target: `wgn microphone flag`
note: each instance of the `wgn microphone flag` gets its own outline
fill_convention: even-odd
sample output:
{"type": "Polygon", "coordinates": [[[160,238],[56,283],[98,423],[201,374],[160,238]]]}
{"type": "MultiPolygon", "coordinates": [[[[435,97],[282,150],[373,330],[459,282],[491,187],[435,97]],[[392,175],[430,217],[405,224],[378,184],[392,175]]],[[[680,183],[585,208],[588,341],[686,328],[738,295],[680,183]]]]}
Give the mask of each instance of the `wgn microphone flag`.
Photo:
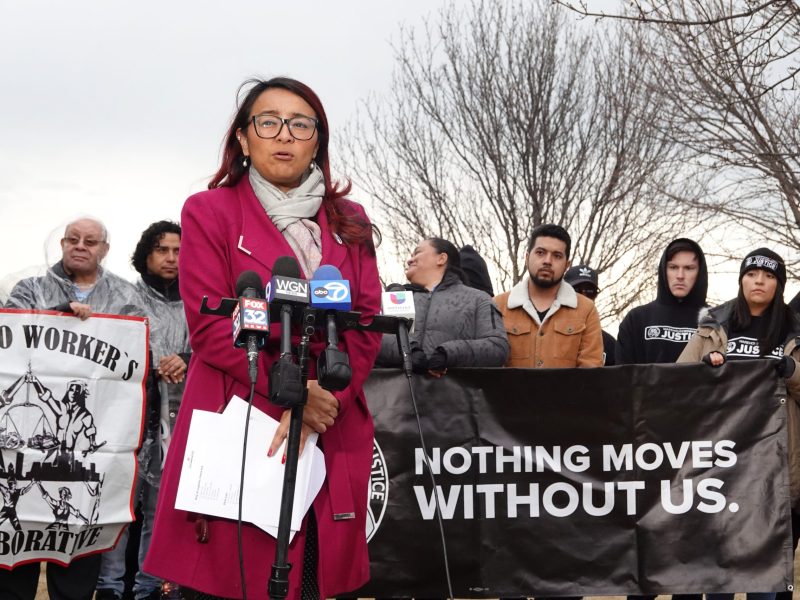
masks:
{"type": "Polygon", "coordinates": [[[298,364],[294,361],[291,340],[291,326],[293,314],[301,312],[309,303],[308,282],[300,278],[300,269],[295,257],[281,256],[274,263],[271,277],[266,289],[266,295],[271,305],[274,317],[278,317],[280,321],[280,359],[274,362],[270,370],[269,381],[269,397],[271,402],[287,409],[302,404],[304,387],[301,370],[298,364]]]}
{"type": "Polygon", "coordinates": [[[307,305],[309,301],[309,285],[307,281],[301,278],[300,268],[295,258],[287,256],[280,256],[275,262],[272,269],[273,273],[266,288],[266,295],[269,303],[285,303],[307,305]]]}

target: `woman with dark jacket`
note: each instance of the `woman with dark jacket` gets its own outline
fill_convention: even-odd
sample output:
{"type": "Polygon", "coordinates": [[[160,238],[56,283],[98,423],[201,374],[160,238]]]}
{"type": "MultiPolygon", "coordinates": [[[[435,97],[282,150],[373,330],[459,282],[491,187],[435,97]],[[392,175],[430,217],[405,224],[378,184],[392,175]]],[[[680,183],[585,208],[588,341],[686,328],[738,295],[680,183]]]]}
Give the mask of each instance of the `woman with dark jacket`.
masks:
{"type": "MultiPolygon", "coordinates": [[[[793,546],[796,546],[800,532],[800,447],[798,441],[800,418],[800,377],[800,350],[798,346],[800,327],[795,314],[784,301],[783,295],[786,278],[785,263],[779,255],[766,248],[759,248],[746,256],[741,265],[737,298],[712,309],[702,311],[698,329],[678,359],[678,363],[701,361],[718,367],[728,360],[766,359],[774,360],[777,373],[783,378],[791,401],[788,405],[789,467],[790,492],[792,507],[792,526],[793,546]]],[[[709,594],[715,600],[733,599],[733,594],[709,594]]],[[[775,594],[748,594],[748,598],[774,598],[775,594]]]]}
{"type": "MultiPolygon", "coordinates": [[[[416,247],[407,263],[406,276],[410,283],[405,288],[413,292],[415,311],[414,331],[410,335],[414,372],[442,376],[448,367],[500,367],[505,363],[509,347],[501,316],[490,295],[464,284],[458,249],[450,242],[440,238],[427,238],[416,247]]],[[[402,361],[394,336],[384,336],[376,366],[399,367],[402,361]]]]}

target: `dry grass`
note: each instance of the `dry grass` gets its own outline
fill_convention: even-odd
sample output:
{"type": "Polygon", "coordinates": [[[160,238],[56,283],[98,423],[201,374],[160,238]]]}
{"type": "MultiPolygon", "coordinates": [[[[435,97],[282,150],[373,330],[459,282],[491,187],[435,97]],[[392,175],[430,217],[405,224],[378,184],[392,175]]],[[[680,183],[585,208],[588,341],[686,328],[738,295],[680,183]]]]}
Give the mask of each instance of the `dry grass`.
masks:
{"type": "MultiPolygon", "coordinates": [[[[35,600],[48,600],[48,596],[46,588],[46,583],[43,569],[40,578],[36,598],[35,600]]],[[[800,579],[798,575],[800,572],[800,553],[798,553],[795,558],[795,589],[797,589],[800,579]]],[[[609,600],[625,600],[625,596],[612,596],[610,597],[593,597],[596,598],[606,598],[609,600]]],[[[734,600],[745,600],[745,594],[737,594],[734,600]]],[[[670,600],[669,596],[658,596],[656,600],[670,600]]],[[[796,597],[795,600],[800,600],[796,597]]]]}

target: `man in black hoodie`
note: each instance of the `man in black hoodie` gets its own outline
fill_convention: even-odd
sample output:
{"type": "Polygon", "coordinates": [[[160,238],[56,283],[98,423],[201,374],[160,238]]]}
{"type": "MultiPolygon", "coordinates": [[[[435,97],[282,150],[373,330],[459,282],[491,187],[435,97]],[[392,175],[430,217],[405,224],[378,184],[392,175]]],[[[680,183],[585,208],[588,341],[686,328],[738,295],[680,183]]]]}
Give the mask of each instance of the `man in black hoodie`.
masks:
{"type": "MultiPolygon", "coordinates": [[[[696,330],[699,310],[706,305],[708,277],[704,253],[698,244],[690,239],[678,238],[667,245],[659,264],[657,297],[655,301],[632,309],[624,318],[618,331],[615,360],[617,364],[674,363],[696,330]]],[[[672,595],[672,600],[702,600],[702,594],[672,595]]],[[[628,596],[628,600],[654,600],[655,596],[648,595],[642,596],[628,596]]]]}
{"type": "Polygon", "coordinates": [[[696,242],[685,238],[680,238],[671,242],[665,250],[659,264],[657,297],[655,301],[632,309],[622,321],[617,338],[616,353],[616,364],[674,363],[697,328],[698,311],[706,304],[708,276],[705,258],[702,250],[696,242]]]}
{"type": "Polygon", "coordinates": [[[485,291],[489,296],[494,297],[494,292],[486,261],[471,245],[466,245],[459,250],[461,265],[461,269],[467,279],[465,283],[469,286],[479,290],[485,291]]]}

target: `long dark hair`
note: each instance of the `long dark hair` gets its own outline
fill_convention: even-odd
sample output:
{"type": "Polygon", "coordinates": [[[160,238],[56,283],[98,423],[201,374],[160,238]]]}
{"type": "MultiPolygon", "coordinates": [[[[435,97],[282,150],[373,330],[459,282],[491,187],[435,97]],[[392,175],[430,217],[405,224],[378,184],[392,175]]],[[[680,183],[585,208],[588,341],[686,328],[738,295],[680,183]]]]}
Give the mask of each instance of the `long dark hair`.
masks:
{"type": "Polygon", "coordinates": [[[179,224],[167,220],[163,220],[151,224],[142,234],[131,258],[131,263],[135,270],[142,275],[147,274],[147,258],[167,233],[174,233],[181,237],[181,228],[179,224]]]}
{"type": "Polygon", "coordinates": [[[467,282],[466,276],[461,268],[461,264],[460,253],[454,244],[444,239],[436,237],[430,237],[425,240],[430,243],[439,254],[444,253],[448,256],[445,270],[445,274],[452,273],[458,277],[463,283],[467,282]]]}
{"type": "Polygon", "coordinates": [[[208,188],[233,187],[238,183],[247,170],[243,165],[244,155],[236,135],[238,129],[246,129],[250,121],[250,112],[257,99],[264,91],[274,88],[284,89],[297,95],[307,102],[315,112],[318,122],[317,130],[318,148],[314,161],[324,176],[325,190],[323,204],[332,231],[338,234],[347,243],[366,243],[374,252],[373,232],[380,241],[380,231],[342,202],[352,189],[352,184],[348,180],[342,185],[331,180],[328,152],[329,130],[326,114],[320,99],[314,91],[302,82],[286,77],[277,77],[267,80],[253,78],[246,80],[237,90],[238,107],[224,140],[221,165],[209,183],[208,188]]]}
{"type": "MultiPolygon", "coordinates": [[[[778,346],[784,344],[789,334],[800,332],[800,327],[794,312],[783,300],[784,287],[780,280],[776,279],[776,285],[775,296],[766,311],[761,315],[765,324],[763,336],[758,339],[760,356],[767,356],[778,346]]],[[[747,329],[752,323],[750,309],[744,296],[740,278],[739,289],[730,318],[730,330],[739,331],[747,329]]]]}

